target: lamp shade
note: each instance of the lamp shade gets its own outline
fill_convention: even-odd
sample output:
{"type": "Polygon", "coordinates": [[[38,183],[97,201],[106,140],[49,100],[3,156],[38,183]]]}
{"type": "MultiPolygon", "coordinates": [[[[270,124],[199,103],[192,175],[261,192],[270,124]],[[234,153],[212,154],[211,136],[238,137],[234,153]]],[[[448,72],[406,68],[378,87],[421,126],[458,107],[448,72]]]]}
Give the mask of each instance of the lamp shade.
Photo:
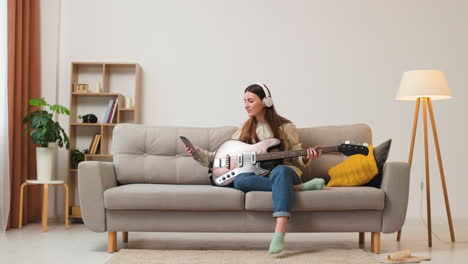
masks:
{"type": "Polygon", "coordinates": [[[422,97],[428,97],[434,100],[448,99],[452,97],[452,95],[443,72],[436,70],[415,70],[413,71],[408,71],[403,74],[399,89],[396,96],[396,100],[415,100],[422,97]]]}

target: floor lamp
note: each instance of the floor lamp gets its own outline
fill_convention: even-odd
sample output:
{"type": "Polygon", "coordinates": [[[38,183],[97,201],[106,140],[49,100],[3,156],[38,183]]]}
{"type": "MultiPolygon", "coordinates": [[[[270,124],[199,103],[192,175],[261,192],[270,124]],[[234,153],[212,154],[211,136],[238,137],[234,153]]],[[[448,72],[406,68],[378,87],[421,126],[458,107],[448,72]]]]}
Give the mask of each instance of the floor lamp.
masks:
{"type": "MultiPolygon", "coordinates": [[[[448,99],[452,97],[451,93],[444,75],[441,71],[433,70],[417,70],[405,72],[402,77],[401,83],[396,98],[398,100],[415,100],[416,104],[410,149],[409,154],[408,162],[411,167],[419,110],[420,103],[422,101],[424,129],[425,166],[426,186],[427,210],[428,234],[428,246],[432,247],[431,209],[430,194],[429,164],[428,153],[427,109],[428,107],[432,126],[433,135],[437,156],[444,197],[450,232],[452,242],[455,242],[455,236],[453,228],[449,202],[439,144],[432,105],[432,100],[448,99]]],[[[401,235],[401,229],[397,236],[397,241],[400,241],[401,235]]]]}

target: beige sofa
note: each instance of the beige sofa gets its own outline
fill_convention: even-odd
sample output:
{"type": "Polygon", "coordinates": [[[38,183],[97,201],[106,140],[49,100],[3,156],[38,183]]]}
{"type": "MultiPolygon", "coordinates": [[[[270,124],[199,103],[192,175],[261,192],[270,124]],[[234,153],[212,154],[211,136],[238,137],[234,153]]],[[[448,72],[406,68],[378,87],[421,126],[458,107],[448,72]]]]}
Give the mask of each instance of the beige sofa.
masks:
{"type": "MultiPolygon", "coordinates": [[[[185,153],[184,146],[179,139],[180,135],[186,136],[199,146],[212,151],[224,141],[230,138],[237,127],[201,128],[177,127],[157,127],[128,124],[119,124],[114,128],[112,145],[114,154],[114,163],[88,161],[80,163],[78,169],[79,196],[83,219],[86,226],[94,232],[108,232],[108,252],[116,251],[116,232],[123,231],[123,241],[128,242],[128,232],[273,232],[275,223],[272,217],[272,203],[271,192],[252,192],[244,193],[232,188],[211,186],[208,179],[207,168],[201,166],[185,153]]],[[[405,220],[408,199],[409,177],[409,167],[407,162],[387,162],[384,167],[381,188],[367,187],[333,187],[318,191],[296,192],[295,202],[292,216],[288,224],[287,232],[359,232],[359,243],[363,242],[365,232],[371,232],[371,252],[380,252],[380,233],[392,233],[400,230],[405,220]]],[[[371,129],[365,124],[353,125],[299,128],[298,132],[304,147],[317,145],[326,146],[339,145],[346,140],[371,143],[371,129]]],[[[347,158],[341,155],[323,155],[304,170],[303,180],[319,177],[327,178],[327,169],[347,158]]]]}

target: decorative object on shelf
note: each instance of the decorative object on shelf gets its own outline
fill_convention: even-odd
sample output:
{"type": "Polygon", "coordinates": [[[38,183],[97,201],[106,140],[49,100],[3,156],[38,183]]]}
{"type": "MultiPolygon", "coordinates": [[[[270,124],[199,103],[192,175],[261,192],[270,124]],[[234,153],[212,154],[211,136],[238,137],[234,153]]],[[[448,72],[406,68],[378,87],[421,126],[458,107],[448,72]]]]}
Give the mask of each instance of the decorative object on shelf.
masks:
{"type": "Polygon", "coordinates": [[[81,150],[77,149],[71,149],[71,162],[73,170],[78,168],[78,164],[85,159],[85,154],[88,154],[88,149],[81,150]]]}
{"type": "Polygon", "coordinates": [[[102,92],[102,89],[101,82],[97,82],[95,88],[94,92],[98,93],[102,92]]]}
{"type": "MultiPolygon", "coordinates": [[[[451,238],[451,242],[455,242],[455,236],[453,228],[446,184],[438,138],[432,104],[432,100],[450,99],[452,95],[443,72],[436,70],[416,70],[406,72],[403,74],[400,86],[396,98],[398,100],[416,100],[416,104],[410,149],[408,162],[411,168],[418,118],[420,101],[422,101],[424,129],[424,138],[425,160],[427,209],[428,246],[432,247],[431,207],[430,196],[429,161],[427,121],[427,109],[428,107],[432,126],[433,137],[435,145],[443,191],[451,238]]],[[[396,240],[400,242],[401,233],[400,229],[396,240]]]]}
{"type": "Polygon", "coordinates": [[[128,108],[132,108],[132,98],[129,96],[125,96],[125,108],[130,109],[128,108]]]}
{"type": "Polygon", "coordinates": [[[88,84],[75,84],[73,85],[74,87],[74,92],[79,93],[87,93],[88,91],[88,84]]]}
{"type": "Polygon", "coordinates": [[[24,133],[30,131],[31,138],[34,144],[38,144],[41,146],[36,148],[37,176],[37,180],[44,181],[48,181],[52,180],[53,159],[54,147],[49,147],[49,143],[53,143],[58,142],[58,147],[64,147],[68,150],[70,146],[69,139],[66,133],[59,123],[52,119],[54,113],[61,114],[70,115],[70,111],[65,107],[57,104],[53,105],[48,104],[43,98],[39,99],[33,99],[29,100],[28,112],[33,107],[39,107],[40,109],[30,113],[22,120],[23,124],[28,124],[28,127],[22,132],[24,133]],[[48,111],[44,108],[49,107],[48,111]]]}
{"type": "Polygon", "coordinates": [[[83,123],[97,123],[98,118],[97,117],[96,115],[92,114],[88,114],[86,115],[82,115],[84,116],[79,115],[78,117],[79,119],[83,119],[83,123]]]}

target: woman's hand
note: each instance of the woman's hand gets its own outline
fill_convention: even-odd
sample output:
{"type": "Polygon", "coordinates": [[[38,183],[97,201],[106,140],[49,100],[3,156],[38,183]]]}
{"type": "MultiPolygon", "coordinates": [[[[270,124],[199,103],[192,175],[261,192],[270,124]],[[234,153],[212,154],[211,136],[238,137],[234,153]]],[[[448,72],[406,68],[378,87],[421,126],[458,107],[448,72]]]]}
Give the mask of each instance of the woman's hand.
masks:
{"type": "Polygon", "coordinates": [[[316,150],[320,148],[319,145],[314,146],[316,147],[311,147],[307,149],[307,155],[305,158],[303,155],[303,159],[304,163],[309,162],[307,161],[312,160],[316,159],[322,155],[322,151],[320,150],[316,150]]]}
{"type": "MultiPolygon", "coordinates": [[[[194,155],[193,151],[190,149],[188,145],[185,145],[185,149],[190,156],[193,157],[194,155]]],[[[194,146],[197,152],[198,151],[199,153],[200,149],[198,146],[194,145],[194,146]]]]}

